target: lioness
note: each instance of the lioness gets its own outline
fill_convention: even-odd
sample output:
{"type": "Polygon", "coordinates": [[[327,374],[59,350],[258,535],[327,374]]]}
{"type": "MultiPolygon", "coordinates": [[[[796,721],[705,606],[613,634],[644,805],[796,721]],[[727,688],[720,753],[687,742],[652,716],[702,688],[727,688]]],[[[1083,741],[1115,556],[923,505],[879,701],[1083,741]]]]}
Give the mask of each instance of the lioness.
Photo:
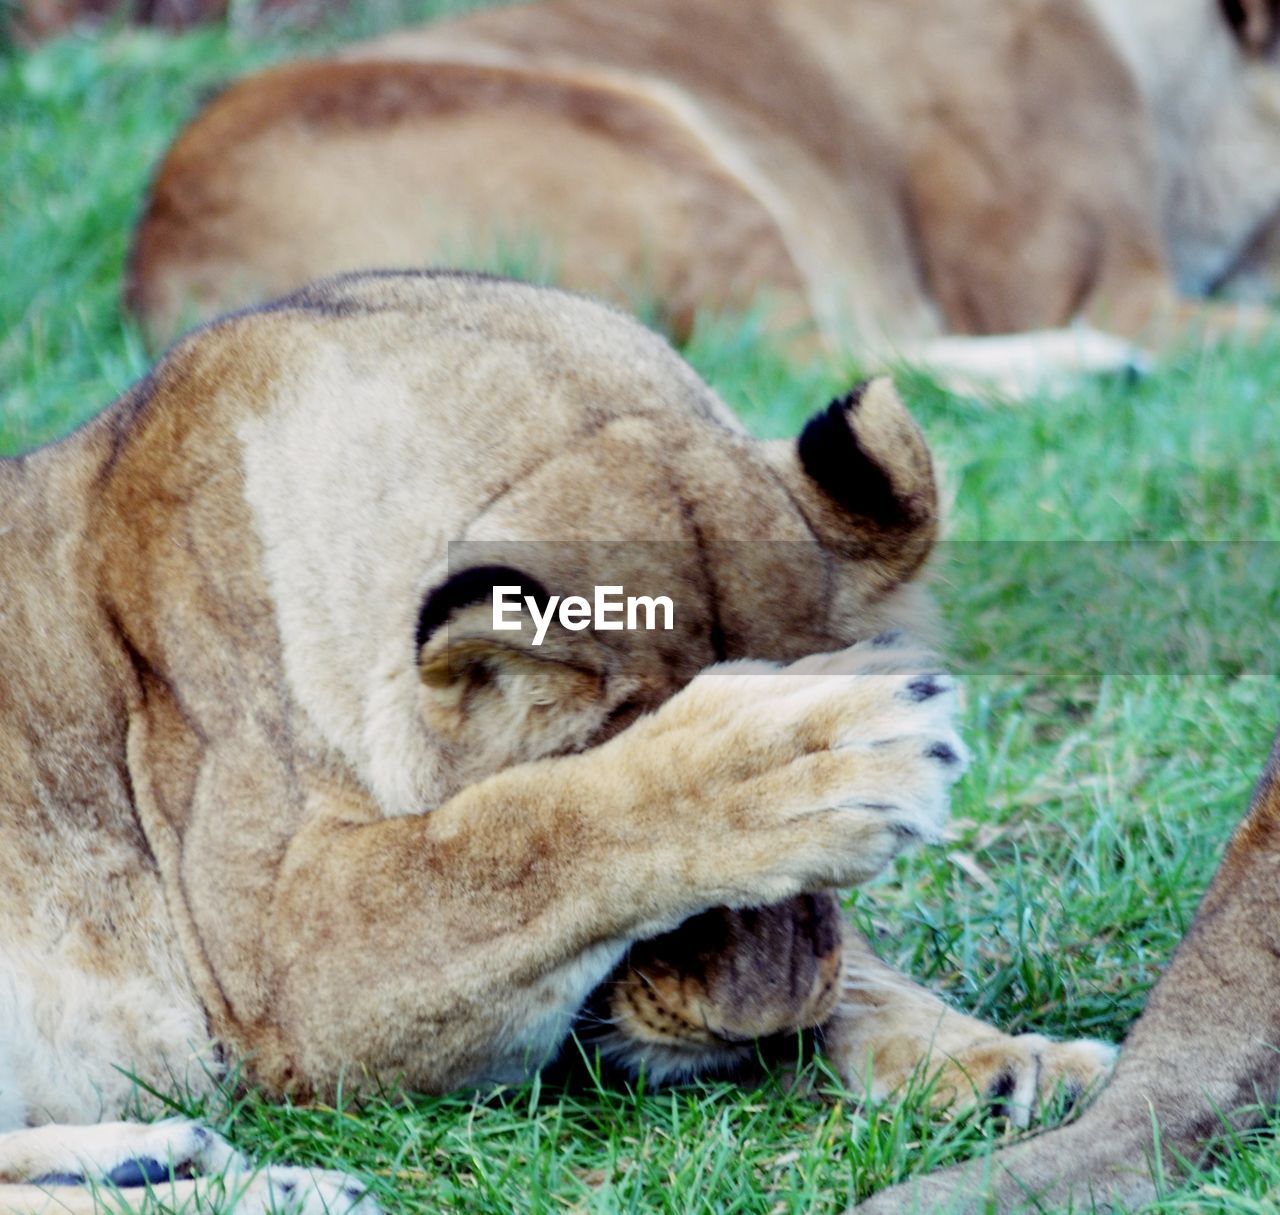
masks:
{"type": "MultiPolygon", "coordinates": [[[[686,333],[698,308],[749,308],[765,292],[784,326],[809,326],[864,356],[899,353],[959,371],[1013,366],[1018,345],[921,340],[1049,329],[1082,317],[1104,331],[1159,344],[1195,322],[1213,330],[1239,322],[1237,310],[1179,301],[1221,291],[1257,298],[1274,292],[1280,213],[1280,74],[1275,61],[1278,0],[732,0],[555,0],[490,10],[357,46],[337,57],[277,67],[248,77],[214,99],[178,137],[157,173],[135,236],[126,299],[153,336],[166,337],[182,322],[290,290],[321,274],[367,266],[413,265],[536,238],[562,284],[626,302],[654,300],[677,333],[686,333]]],[[[1035,345],[1036,358],[1089,361],[1095,344],[1070,336],[1035,345]]]]}
{"type": "Polygon", "coordinates": [[[1185,1162],[1198,1163],[1211,1139],[1258,1123],[1280,1088],[1280,906],[1277,902],[1277,866],[1280,861],[1280,737],[1278,733],[1246,818],[1237,830],[1192,925],[1125,1044],[1112,1081],[1077,1123],[990,1157],[885,1191],[857,1208],[858,1215],[993,1213],[1074,1205],[1072,1209],[1135,1209],[1156,1195],[1155,1177],[1177,1180],[1185,1162]]]}
{"type": "MultiPolygon", "coordinates": [[[[829,888],[869,878],[909,841],[936,834],[965,754],[951,727],[952,689],[931,658],[885,630],[922,622],[921,571],[939,525],[930,453],[888,381],[877,381],[817,414],[797,442],[758,443],[661,339],[612,309],[566,293],[473,276],[403,274],[342,277],[197,332],[103,415],[59,443],[0,468],[0,1125],[54,1123],[0,1137],[0,1181],[140,1180],[235,1163],[223,1141],[185,1122],[72,1126],[117,1117],[134,1092],[121,1067],[154,1086],[208,1089],[235,1058],[266,1092],[304,1097],[389,1079],[432,1092],[522,1076],[553,1055],[589,1004],[605,1056],[662,1077],[734,1067],[764,1037],[816,1025],[837,1068],[863,1091],[889,1092],[932,1056],[945,1092],[994,1091],[1024,1123],[1051,1088],[1088,1086],[1110,1064],[1109,1046],[1000,1035],[892,972],[843,928],[829,888]],[[549,629],[542,645],[493,625],[494,586],[564,594],[595,578],[600,539],[624,553],[609,573],[659,583],[680,605],[674,632],[549,629]],[[485,565],[450,560],[449,540],[484,546],[485,565]]],[[[284,1201],[372,1203],[346,1179],[273,1169],[240,1196],[241,1212],[284,1201]]],[[[5,1210],[43,1210],[37,1188],[0,1193],[5,1210]]]]}

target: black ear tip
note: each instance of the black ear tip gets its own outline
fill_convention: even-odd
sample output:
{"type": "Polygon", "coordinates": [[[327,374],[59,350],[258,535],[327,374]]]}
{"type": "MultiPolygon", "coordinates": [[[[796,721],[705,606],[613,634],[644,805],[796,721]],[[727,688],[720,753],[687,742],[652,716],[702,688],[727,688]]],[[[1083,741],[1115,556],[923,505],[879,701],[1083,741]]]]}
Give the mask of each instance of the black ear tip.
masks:
{"type": "Polygon", "coordinates": [[[849,513],[874,520],[886,527],[901,527],[909,522],[888,473],[863,447],[851,422],[858,412],[871,381],[863,381],[811,418],[805,426],[797,442],[797,453],[803,469],[829,499],[849,513]]]}
{"type": "Polygon", "coordinates": [[[415,647],[419,652],[435,631],[445,624],[455,611],[490,598],[496,586],[519,585],[522,596],[532,595],[542,605],[550,596],[540,581],[513,567],[501,565],[486,565],[468,568],[452,575],[443,583],[428,593],[420,608],[415,634],[415,647]]]}
{"type": "Polygon", "coordinates": [[[852,387],[847,393],[832,400],[827,407],[808,420],[798,440],[801,460],[810,475],[821,481],[810,465],[810,461],[819,464],[826,462],[820,452],[826,453],[827,458],[842,453],[849,454],[859,446],[850,429],[850,420],[859,410],[871,380],[863,380],[852,387]]]}
{"type": "Polygon", "coordinates": [[[799,455],[806,472],[821,484],[825,482],[825,473],[844,459],[854,454],[859,446],[850,428],[849,420],[859,409],[869,381],[864,381],[857,384],[844,395],[833,399],[825,409],[820,411],[807,421],[798,440],[799,455]]]}
{"type": "Polygon", "coordinates": [[[872,380],[864,379],[853,386],[845,395],[834,399],[828,409],[829,413],[839,412],[845,415],[850,415],[856,413],[860,407],[864,396],[872,380]]]}
{"type": "Polygon", "coordinates": [[[836,398],[807,421],[797,441],[798,453],[805,471],[825,489],[829,489],[833,479],[848,469],[851,461],[857,463],[862,455],[859,443],[849,423],[860,407],[866,387],[866,382],[854,386],[845,396],[836,398]]]}

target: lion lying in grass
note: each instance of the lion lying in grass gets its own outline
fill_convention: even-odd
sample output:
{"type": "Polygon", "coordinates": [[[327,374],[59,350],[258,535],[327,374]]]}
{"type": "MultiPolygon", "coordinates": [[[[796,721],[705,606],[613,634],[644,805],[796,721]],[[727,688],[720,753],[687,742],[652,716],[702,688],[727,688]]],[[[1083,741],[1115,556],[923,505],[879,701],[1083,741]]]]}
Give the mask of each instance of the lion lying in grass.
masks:
{"type": "MultiPolygon", "coordinates": [[[[870,878],[910,841],[937,835],[964,752],[952,729],[952,688],[930,657],[891,631],[923,622],[919,575],[939,526],[930,452],[887,381],[877,381],[816,415],[797,442],[757,442],[662,340],[610,308],[559,292],[465,275],[401,274],[340,278],[197,332],[104,414],[56,445],[0,465],[0,1088],[0,1198],[7,1211],[45,1210],[44,1186],[80,1180],[155,1184],[174,1201],[212,1199],[186,1174],[232,1170],[236,1155],[203,1127],[116,1123],[135,1091],[121,1067],[151,1086],[208,1091],[235,1060],[265,1092],[307,1099],[384,1080],[434,1092],[522,1077],[555,1055],[585,1008],[589,1038],[616,1066],[662,1078],[735,1070],[765,1041],[814,1027],[834,1065],[858,1092],[890,1093],[918,1071],[940,1071],[939,1100],[992,1093],[1024,1125],[1054,1089],[1085,1089],[1110,1065],[1110,1047],[1006,1035],[960,1014],[885,966],[844,926],[830,889],[870,878]],[[495,631],[489,598],[497,585],[562,596],[601,576],[659,586],[679,604],[674,631],[628,631],[495,631]],[[484,563],[459,557],[450,539],[482,547],[484,563]]],[[[350,1178],[273,1167],[247,1184],[234,1209],[374,1207],[350,1178]]],[[[66,1189],[59,1210],[93,1209],[89,1191],[66,1189]]]]}
{"type": "Polygon", "coordinates": [[[127,287],[130,307],[158,341],[191,320],[270,297],[341,269],[443,263],[533,241],[559,283],[625,303],[650,302],[680,336],[700,309],[749,309],[768,298],[776,322],[869,357],[920,361],[956,382],[997,374],[1015,382],[1071,366],[1113,368],[1137,356],[1109,333],[1157,347],[1192,333],[1258,332],[1268,314],[1203,301],[1215,292],[1262,300],[1276,292],[1280,225],[1280,84],[1276,0],[980,0],[945,6],[915,0],[558,0],[490,9],[249,76],[216,98],[179,135],[157,172],[136,233],[127,287]],[[999,335],[1064,327],[1081,317],[1094,329],[1016,341],[955,342],[949,335],[999,335]]]}

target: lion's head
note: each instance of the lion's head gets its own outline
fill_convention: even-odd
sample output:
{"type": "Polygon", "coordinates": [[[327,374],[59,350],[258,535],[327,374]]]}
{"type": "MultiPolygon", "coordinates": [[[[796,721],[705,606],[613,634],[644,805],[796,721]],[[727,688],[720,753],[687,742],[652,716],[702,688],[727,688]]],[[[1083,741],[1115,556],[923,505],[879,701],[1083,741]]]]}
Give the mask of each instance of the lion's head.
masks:
{"type": "MultiPolygon", "coordinates": [[[[924,621],[918,578],[939,528],[931,455],[888,380],[875,380],[820,408],[795,440],[758,442],[665,341],[614,309],[565,293],[461,274],[364,274],[327,281],[268,307],[221,321],[179,344],[126,410],[104,423],[129,436],[115,446],[101,513],[104,593],[144,668],[164,671],[175,696],[154,698],[145,711],[166,717],[147,737],[197,752],[211,728],[227,734],[223,754],[264,715],[280,723],[272,745],[304,752],[369,795],[355,815],[381,818],[420,813],[508,766],[600,745],[714,663],[738,659],[787,661],[924,621]],[[543,630],[494,628],[495,587],[541,604],[603,585],[674,602],[673,628],[608,630],[549,623],[543,630]],[[235,644],[215,631],[231,619],[242,630],[235,644]],[[279,708],[263,707],[278,686],[279,708]]],[[[719,986],[735,1002],[734,1033],[812,1021],[829,1008],[840,936],[826,898],[715,928],[760,980],[719,986]],[[809,979],[784,991],[774,980],[787,973],[809,979]]],[[[277,817],[239,830],[282,833],[308,813],[285,778],[254,795],[279,807],[277,817]]],[[[202,794],[165,755],[151,765],[157,798],[174,808],[202,794]]],[[[699,938],[680,958],[703,957],[710,927],[699,938]]]]}

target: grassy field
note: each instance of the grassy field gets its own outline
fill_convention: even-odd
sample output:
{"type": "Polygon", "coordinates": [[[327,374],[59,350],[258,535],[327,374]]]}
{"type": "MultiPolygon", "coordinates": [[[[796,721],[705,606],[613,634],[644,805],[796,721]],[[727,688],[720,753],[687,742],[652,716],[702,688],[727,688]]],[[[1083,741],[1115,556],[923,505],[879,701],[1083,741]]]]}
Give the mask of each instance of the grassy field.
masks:
{"type": "MultiPolygon", "coordinates": [[[[954,508],[936,576],[955,664],[967,680],[966,729],[976,763],[957,791],[952,846],[910,855],[852,904],[885,956],[945,989],[957,1003],[1010,1027],[1121,1038],[1190,918],[1263,758],[1280,710],[1280,447],[1273,439],[1280,362],[1270,350],[1172,358],[1139,385],[1088,383],[1064,399],[1004,408],[952,397],[909,375],[901,386],[939,455],[954,508]]],[[[869,1107],[819,1073],[816,1094],[788,1093],[779,1078],[750,1093],[711,1083],[657,1093],[603,1086],[572,1094],[531,1085],[480,1101],[387,1095],[357,1108],[285,1108],[242,1097],[202,1111],[258,1157],[349,1168],[371,1178],[391,1211],[832,1212],[906,1174],[958,1158],[1010,1133],[996,1122],[931,1118],[916,1100],[869,1107]]],[[[125,31],[65,39],[0,61],[0,451],[17,452],[52,438],[112,400],[148,363],[139,339],[119,317],[118,290],[129,230],[150,168],[203,92],[234,74],[337,36],[251,35],[231,26],[178,37],[125,31]]],[[[854,374],[852,368],[791,366],[744,322],[704,323],[687,354],[760,433],[790,434],[854,374]]],[[[1159,1209],[1274,1211],[1280,1110],[1261,1131],[1237,1142],[1196,1188],[1159,1209]]],[[[372,28],[401,15],[379,10],[362,18],[372,28]]]]}

